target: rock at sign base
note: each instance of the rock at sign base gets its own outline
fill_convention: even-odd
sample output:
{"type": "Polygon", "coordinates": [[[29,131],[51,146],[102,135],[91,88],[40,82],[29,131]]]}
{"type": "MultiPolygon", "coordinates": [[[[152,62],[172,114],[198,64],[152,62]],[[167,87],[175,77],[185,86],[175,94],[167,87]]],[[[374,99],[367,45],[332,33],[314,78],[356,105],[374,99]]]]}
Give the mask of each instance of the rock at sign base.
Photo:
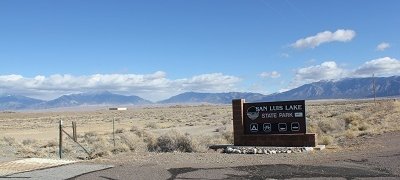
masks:
{"type": "Polygon", "coordinates": [[[255,154],[257,154],[257,150],[258,149],[254,148],[252,153],[255,154]]]}
{"type": "Polygon", "coordinates": [[[262,149],[258,149],[257,154],[263,154],[263,150],[262,149]]]}
{"type": "Polygon", "coordinates": [[[263,153],[265,154],[269,154],[269,152],[265,149],[263,149],[263,153]]]}
{"type": "Polygon", "coordinates": [[[234,150],[230,147],[226,148],[225,152],[226,150],[226,153],[232,153],[233,151],[234,150]]]}
{"type": "Polygon", "coordinates": [[[314,150],[314,148],[312,147],[306,147],[304,148],[306,152],[309,152],[314,150]]]}

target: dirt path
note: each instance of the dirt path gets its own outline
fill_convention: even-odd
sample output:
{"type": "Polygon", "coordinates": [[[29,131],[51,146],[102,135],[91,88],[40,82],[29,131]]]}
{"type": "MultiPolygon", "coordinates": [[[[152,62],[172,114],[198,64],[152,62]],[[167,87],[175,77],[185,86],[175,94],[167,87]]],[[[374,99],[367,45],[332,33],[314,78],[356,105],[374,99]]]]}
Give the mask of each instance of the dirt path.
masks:
{"type": "Polygon", "coordinates": [[[396,133],[390,133],[368,138],[360,138],[346,142],[352,147],[343,149],[330,149],[319,152],[292,154],[260,155],[245,155],[212,153],[138,153],[126,154],[108,159],[98,160],[94,163],[100,163],[115,164],[114,168],[76,177],[76,179],[265,179],[272,178],[276,179],[297,178],[314,178],[318,179],[323,178],[352,179],[376,178],[391,179],[400,179],[400,132],[396,133]]]}

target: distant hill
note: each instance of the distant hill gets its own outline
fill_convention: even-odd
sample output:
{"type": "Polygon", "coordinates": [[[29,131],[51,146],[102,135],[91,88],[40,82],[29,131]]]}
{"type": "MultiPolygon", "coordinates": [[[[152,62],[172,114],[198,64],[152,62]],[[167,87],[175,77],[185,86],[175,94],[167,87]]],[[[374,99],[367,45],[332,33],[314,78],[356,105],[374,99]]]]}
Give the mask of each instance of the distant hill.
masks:
{"type": "MultiPolygon", "coordinates": [[[[351,78],[335,81],[321,81],[303,85],[299,87],[285,92],[266,95],[255,93],[230,92],[228,93],[208,93],[188,92],[180,94],[157,103],[183,104],[200,103],[225,104],[230,104],[233,99],[246,99],[246,102],[275,101],[284,100],[294,100],[303,99],[307,100],[326,99],[354,99],[369,98],[373,97],[373,78],[351,78]]],[[[65,95],[53,100],[47,101],[16,95],[0,95],[0,110],[40,109],[53,108],[72,107],[90,105],[142,105],[151,104],[152,102],[136,96],[127,96],[111,93],[107,91],[101,91],[97,92],[90,92],[77,94],[65,95]]],[[[390,77],[375,77],[376,93],[376,97],[387,97],[396,96],[400,97],[400,76],[394,76],[390,77]]]]}
{"type": "Polygon", "coordinates": [[[64,107],[69,107],[85,105],[138,105],[149,104],[153,102],[144,99],[137,96],[127,96],[116,94],[111,93],[107,91],[101,91],[99,92],[94,92],[82,93],[78,94],[64,95],[56,99],[48,101],[38,106],[41,107],[49,108],[64,107]]]}
{"type": "Polygon", "coordinates": [[[37,104],[44,103],[45,101],[37,99],[27,97],[23,96],[15,95],[0,95],[0,110],[15,110],[28,108],[32,106],[37,104]]]}
{"type": "Polygon", "coordinates": [[[373,90],[373,81],[375,78],[376,94],[377,97],[381,97],[400,96],[400,76],[393,76],[389,77],[348,78],[335,81],[321,81],[303,85],[299,87],[285,92],[266,95],[255,93],[241,93],[237,92],[223,93],[204,93],[188,92],[180,94],[159,102],[160,103],[203,103],[226,104],[230,104],[233,99],[246,99],[246,102],[274,101],[306,99],[304,100],[330,99],[353,99],[370,98],[374,97],[373,90]]]}
{"type": "MultiPolygon", "coordinates": [[[[337,81],[321,81],[303,85],[297,88],[281,93],[271,94],[259,100],[263,101],[289,100],[300,99],[312,100],[319,99],[352,99],[369,98],[374,97],[373,90],[373,77],[367,78],[349,78],[337,81]]],[[[377,97],[400,96],[400,76],[394,76],[390,77],[375,77],[376,95],[377,97]]]]}
{"type": "Polygon", "coordinates": [[[191,92],[187,92],[172,97],[168,99],[161,101],[158,102],[161,103],[169,103],[173,104],[186,103],[203,103],[224,104],[230,104],[232,101],[232,99],[246,99],[246,101],[256,101],[260,99],[265,96],[265,95],[257,93],[243,93],[239,92],[219,93],[205,93],[191,92]]]}

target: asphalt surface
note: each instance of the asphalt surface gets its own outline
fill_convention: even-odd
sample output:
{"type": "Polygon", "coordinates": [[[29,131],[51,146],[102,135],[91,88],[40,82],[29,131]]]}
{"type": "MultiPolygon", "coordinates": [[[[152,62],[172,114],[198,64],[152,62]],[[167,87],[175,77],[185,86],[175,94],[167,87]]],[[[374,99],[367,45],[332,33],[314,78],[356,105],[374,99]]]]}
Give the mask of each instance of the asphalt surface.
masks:
{"type": "Polygon", "coordinates": [[[83,174],[101,170],[111,168],[114,166],[106,165],[87,164],[81,163],[77,163],[75,164],[65,165],[56,167],[38,170],[27,172],[19,173],[11,175],[4,177],[0,177],[0,179],[19,179],[40,180],[59,180],[70,179],[83,174]]]}

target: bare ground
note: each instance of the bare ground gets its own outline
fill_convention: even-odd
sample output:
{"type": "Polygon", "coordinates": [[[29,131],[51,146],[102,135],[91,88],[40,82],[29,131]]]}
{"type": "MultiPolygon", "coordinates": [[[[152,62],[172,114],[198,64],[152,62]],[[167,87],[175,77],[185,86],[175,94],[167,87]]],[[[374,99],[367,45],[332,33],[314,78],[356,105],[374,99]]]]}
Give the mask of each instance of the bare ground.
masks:
{"type": "Polygon", "coordinates": [[[216,152],[202,153],[132,153],[116,156],[109,159],[96,160],[92,163],[116,164],[115,168],[83,175],[74,179],[271,179],[300,179],[304,178],[321,179],[400,179],[400,132],[393,132],[367,138],[359,138],[351,140],[345,143],[354,145],[349,148],[337,149],[330,149],[308,153],[292,154],[258,155],[224,154],[216,152]]]}
{"type": "MultiPolygon", "coordinates": [[[[77,179],[183,179],[266,179],[326,177],[353,179],[358,177],[385,178],[399,179],[400,129],[400,100],[381,100],[375,103],[371,101],[345,101],[307,102],[307,132],[318,133],[319,144],[326,144],[328,149],[320,152],[292,154],[262,155],[248,155],[224,154],[206,150],[207,145],[215,143],[230,143],[232,131],[232,111],[231,106],[217,106],[213,105],[129,108],[126,112],[113,112],[103,109],[94,110],[39,112],[0,112],[0,158],[5,157],[35,157],[56,158],[58,151],[57,141],[59,120],[63,120],[65,130],[71,132],[71,122],[76,121],[78,125],[78,140],[94,154],[92,163],[115,164],[115,168],[81,176],[77,179]],[[178,131],[183,136],[189,136],[188,148],[197,153],[184,153],[180,152],[168,153],[149,152],[148,145],[156,142],[157,138],[172,131],[178,131]],[[117,146],[112,146],[112,121],[115,117],[115,128],[120,131],[117,135],[117,146]],[[149,137],[140,135],[143,131],[149,137]],[[153,141],[148,140],[154,135],[153,141]]],[[[68,138],[64,138],[64,157],[71,159],[82,158],[82,150],[68,138]]]]}

